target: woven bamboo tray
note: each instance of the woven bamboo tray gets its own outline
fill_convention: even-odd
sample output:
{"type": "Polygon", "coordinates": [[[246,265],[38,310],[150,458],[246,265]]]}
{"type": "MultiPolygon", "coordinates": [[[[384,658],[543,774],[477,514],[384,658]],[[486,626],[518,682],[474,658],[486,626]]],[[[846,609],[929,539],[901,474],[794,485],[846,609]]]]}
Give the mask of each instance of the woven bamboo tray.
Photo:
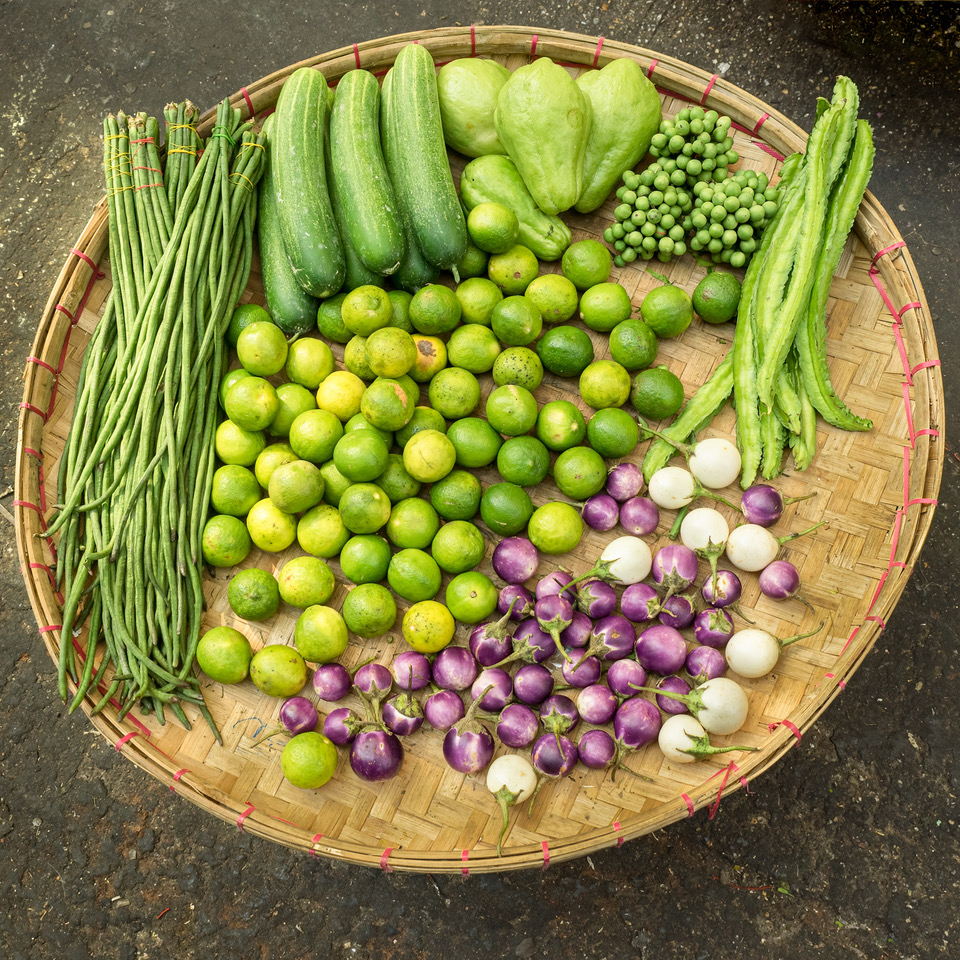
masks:
{"type": "MultiPolygon", "coordinates": [[[[783,637],[811,629],[823,618],[825,630],[787,649],[774,675],[748,682],[750,716],[734,742],[760,747],[757,753],[731,753],[715,761],[674,767],[653,746],[631,757],[627,765],[653,782],[578,769],[570,778],[544,787],[532,811],[514,809],[502,859],[495,854],[500,814],[480,777],[466,778],[447,767],[440,752],[441,733],[422,732],[406,741],[406,759],[399,777],[377,786],[359,781],[343,756],[336,778],[320,791],[300,791],[283,781],[278,763],[283,738],[264,739],[263,731],[276,725],[279,702],[263,696],[248,682],[228,689],[207,682],[204,693],[225,740],[219,747],[202,719],[188,731],[172,720],[163,727],[133,711],[120,723],[111,707],[91,720],[109,743],[171,790],[245,831],[312,854],[390,870],[465,873],[532,867],[573,858],[651,832],[707,807],[712,817],[724,795],[766,770],[795,745],[856,670],[894,610],[931,524],[943,465],[943,394],[933,326],[913,262],[895,226],[871,194],[866,196],[831,290],[828,347],[834,384],[853,409],[875,421],[870,433],[843,433],[820,424],[817,458],[804,474],[785,474],[776,484],[785,496],[818,494],[789,508],[775,532],[791,532],[825,519],[829,525],[791,544],[787,554],[800,568],[813,613],[796,600],[778,605],[760,596],[754,578],[746,577],[744,604],[760,625],[783,637]]],[[[25,368],[16,475],[17,537],[24,578],[46,649],[57,660],[61,606],[51,572],[55,545],[39,537],[52,508],[58,462],[69,426],[80,360],[110,288],[106,200],[99,202],[55,284],[25,368]]],[[[254,117],[268,114],[294,66],[313,65],[332,82],[356,66],[383,74],[403,45],[416,41],[428,47],[438,64],[460,56],[494,57],[512,69],[540,55],[562,62],[575,75],[621,57],[636,58],[661,91],[667,115],[693,101],[732,116],[742,164],[775,175],[783,156],[803,147],[804,132],[761,101],[719,78],[658,53],[593,37],[519,27],[469,27],[404,35],[352,45],[287,68],[246,87],[232,99],[254,117]]],[[[706,327],[697,321],[679,340],[662,342],[660,358],[682,378],[688,396],[705,380],[728,347],[732,327],[706,327]]],[[[235,622],[256,644],[290,641],[297,611],[284,607],[272,621],[258,625],[235,621],[225,598],[230,570],[206,578],[209,606],[205,626],[235,622]]],[[[388,665],[403,646],[398,629],[376,642],[352,645],[343,658],[348,668],[373,657],[388,665]]],[[[635,263],[614,273],[636,304],[658,281],[635,263]]],[[[691,292],[705,271],[688,257],[655,268],[691,292]]],[[[568,217],[575,239],[600,235],[612,217],[613,203],[592,215],[568,217]]],[[[609,535],[589,534],[575,554],[558,561],[576,573],[586,569],[609,535]]],[[[569,384],[548,378],[537,392],[540,402],[569,395],[569,384]]],[[[297,548],[281,556],[253,554],[247,562],[276,571],[297,548]]],[[[733,436],[734,418],[728,407],[709,432],[733,436]]],[[[256,264],[243,300],[264,302],[256,264]]],[[[557,492],[547,483],[533,497],[539,504],[557,492]]],[[[598,358],[607,354],[605,338],[595,335],[598,358]]],[[[338,607],[346,591],[341,581],[331,603],[338,607]]],[[[557,558],[545,558],[538,575],[552,569],[557,558]]],[[[673,517],[663,517],[660,540],[673,517]]]]}

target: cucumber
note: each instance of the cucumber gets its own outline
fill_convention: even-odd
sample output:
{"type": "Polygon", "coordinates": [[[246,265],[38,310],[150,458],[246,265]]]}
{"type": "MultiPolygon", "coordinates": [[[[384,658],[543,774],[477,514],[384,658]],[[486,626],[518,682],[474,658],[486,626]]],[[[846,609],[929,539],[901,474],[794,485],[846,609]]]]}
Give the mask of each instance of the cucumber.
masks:
{"type": "Polygon", "coordinates": [[[394,192],[383,157],[379,133],[380,87],[372,72],[356,68],[345,74],[339,82],[330,118],[329,133],[332,168],[329,173],[343,203],[342,231],[367,269],[375,274],[390,275],[398,268],[404,251],[405,241],[394,192]]]}
{"type": "Polygon", "coordinates": [[[275,323],[289,336],[303,334],[315,327],[319,300],[304,290],[297,281],[287,255],[279,223],[271,156],[274,113],[265,120],[263,127],[267,160],[259,187],[258,240],[262,279],[268,312],[275,323]]]}
{"type": "Polygon", "coordinates": [[[420,248],[428,261],[444,269],[452,269],[466,253],[467,233],[448,159],[442,129],[435,65],[432,56],[424,46],[411,43],[401,49],[390,72],[392,76],[387,92],[381,98],[390,100],[389,114],[396,148],[386,158],[387,166],[397,197],[405,206],[420,248]]]}
{"type": "Polygon", "coordinates": [[[344,280],[345,268],[343,249],[333,212],[327,184],[324,151],[324,139],[328,113],[328,88],[324,75],[317,70],[305,67],[296,69],[285,82],[279,96],[275,113],[273,162],[278,214],[285,247],[296,279],[307,292],[318,298],[331,296],[339,290],[344,280]]]}
{"type": "MultiPolygon", "coordinates": [[[[439,278],[440,268],[426,259],[415,235],[405,197],[397,194],[398,208],[405,237],[405,252],[399,267],[391,277],[392,283],[400,289],[413,293],[422,287],[435,282],[439,278]]],[[[393,119],[393,99],[390,93],[392,85],[392,69],[383,77],[381,93],[381,143],[388,170],[403,146],[396,134],[397,129],[393,119]]]]}

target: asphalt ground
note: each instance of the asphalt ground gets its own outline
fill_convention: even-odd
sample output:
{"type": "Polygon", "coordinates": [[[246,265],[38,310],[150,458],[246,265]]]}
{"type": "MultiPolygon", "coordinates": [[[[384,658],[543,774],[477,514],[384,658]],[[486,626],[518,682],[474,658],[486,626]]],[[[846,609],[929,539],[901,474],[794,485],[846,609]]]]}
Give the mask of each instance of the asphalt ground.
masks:
{"type": "Polygon", "coordinates": [[[854,77],[879,147],[870,188],[896,221],[917,266],[936,328],[948,415],[955,409],[960,325],[956,288],[960,243],[960,99],[960,7],[952,3],[667,2],[531,3],[408,4],[115,2],[110,4],[9,0],[0,6],[0,348],[3,445],[0,449],[0,638],[0,956],[36,960],[167,958],[435,957],[758,958],[927,958],[956,956],[960,846],[957,833],[957,610],[958,462],[950,423],[941,425],[945,474],[932,531],[894,616],[850,684],[791,753],[749,787],[724,798],[713,820],[704,812],[660,832],[549,870],[458,878],[391,874],[307,857],[246,834],[184,802],[122,757],[79,713],[67,718],[24,591],[14,540],[12,490],[22,371],[44,303],[64,260],[103,191],[100,163],[101,123],[107,111],[142,109],[157,116],[166,102],[189,98],[203,108],[291,62],[353,42],[444,25],[510,23],[569,30],[646,46],[727,78],[809,130],[817,95],[827,95],[838,72],[854,77]]]}

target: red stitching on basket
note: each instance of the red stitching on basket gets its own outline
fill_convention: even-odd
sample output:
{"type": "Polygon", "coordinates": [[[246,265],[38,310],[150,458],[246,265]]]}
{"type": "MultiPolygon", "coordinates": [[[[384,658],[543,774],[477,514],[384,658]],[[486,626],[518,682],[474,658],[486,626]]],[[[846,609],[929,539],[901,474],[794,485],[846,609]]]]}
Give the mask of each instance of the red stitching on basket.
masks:
{"type": "Polygon", "coordinates": [[[548,841],[542,839],[541,844],[543,856],[543,870],[546,870],[549,864],[550,858],[550,854],[549,850],[548,841]]]}
{"type": "Polygon", "coordinates": [[[770,113],[764,112],[759,119],[756,124],[752,131],[753,135],[758,135],[761,127],[768,118],[769,120],[770,113]]]}
{"type": "Polygon", "coordinates": [[[38,631],[41,635],[48,632],[56,631],[62,629],[62,624],[53,624],[51,625],[41,626],[38,631]]]}
{"type": "Polygon", "coordinates": [[[361,68],[361,63],[358,44],[353,42],[352,47],[356,66],[357,70],[361,68]]]}
{"type": "Polygon", "coordinates": [[[36,406],[25,401],[20,403],[20,408],[28,410],[40,416],[45,422],[47,418],[47,413],[36,406]]]}
{"type": "Polygon", "coordinates": [[[133,738],[141,735],[139,730],[133,730],[121,737],[115,744],[115,749],[119,752],[126,743],[133,738]]]}
{"type": "Polygon", "coordinates": [[[595,68],[597,67],[600,55],[604,41],[604,37],[600,36],[598,39],[598,43],[595,50],[592,66],[595,68]]]}
{"type": "Polygon", "coordinates": [[[711,78],[702,95],[700,102],[701,106],[705,105],[712,89],[720,75],[714,74],[711,78]]]}
{"type": "Polygon", "coordinates": [[[462,876],[469,876],[469,867],[466,865],[468,861],[469,857],[469,850],[464,848],[461,852],[461,861],[465,864],[461,869],[462,876]]]}
{"type": "Polygon", "coordinates": [[[237,817],[237,825],[241,832],[245,832],[244,825],[243,827],[244,822],[250,815],[256,809],[254,805],[248,802],[247,808],[237,817]]]}
{"type": "Polygon", "coordinates": [[[189,772],[186,768],[182,768],[176,772],[173,776],[173,781],[170,785],[170,791],[176,794],[176,784],[181,778],[185,774],[189,772]]]}
{"type": "Polygon", "coordinates": [[[755,140],[751,143],[782,163],[785,159],[785,156],[778,151],[762,141],[755,140]]]}
{"type": "Polygon", "coordinates": [[[475,24],[470,24],[471,57],[476,56],[476,39],[475,24]]]}
{"type": "Polygon", "coordinates": [[[386,872],[393,872],[393,867],[388,862],[391,852],[392,854],[393,847],[386,847],[380,858],[379,864],[381,869],[386,872]]]}
{"type": "Polygon", "coordinates": [[[38,357],[29,356],[26,361],[26,362],[35,364],[44,368],[50,372],[55,374],[57,373],[56,369],[38,357]]]}
{"type": "Polygon", "coordinates": [[[880,626],[882,631],[886,629],[886,623],[880,616],[876,615],[869,615],[864,618],[865,621],[872,621],[877,622],[880,626]]]}
{"type": "Polygon", "coordinates": [[[620,822],[618,820],[613,822],[612,826],[616,832],[621,833],[621,835],[617,837],[617,847],[622,846],[624,842],[624,838],[622,835],[622,830],[620,822]]]}
{"type": "Polygon", "coordinates": [[[43,520],[43,512],[38,505],[29,501],[19,500],[14,500],[13,503],[14,506],[24,507],[35,510],[43,520]]]}
{"type": "Polygon", "coordinates": [[[536,54],[536,50],[538,42],[538,34],[532,34],[530,56],[535,58],[536,54]]]}
{"type": "Polygon", "coordinates": [[[653,74],[655,69],[659,62],[656,58],[651,61],[647,73],[647,79],[652,79],[653,74]]]}
{"type": "Polygon", "coordinates": [[[684,801],[688,809],[688,817],[693,817],[695,814],[695,807],[690,797],[685,793],[681,793],[681,797],[684,801]]]}
{"type": "MultiPolygon", "coordinates": [[[[319,833],[314,835],[312,839],[311,843],[315,845],[325,836],[321,833],[319,833]]],[[[311,848],[309,853],[316,858],[320,858],[316,850],[311,848]]]]}
{"type": "Polygon", "coordinates": [[[57,303],[54,307],[54,310],[64,313],[70,320],[71,327],[77,323],[77,318],[61,304],[57,303]]]}
{"type": "MultiPolygon", "coordinates": [[[[731,761],[727,766],[710,777],[707,782],[722,774],[722,778],[715,802],[708,808],[708,819],[712,820],[715,816],[718,810],[722,795],[731,774],[739,769],[735,762],[731,761]]],[[[740,778],[742,783],[744,778],[740,778]]]]}
{"type": "Polygon", "coordinates": [[[76,256],[89,265],[94,272],[95,279],[102,279],[105,275],[104,273],[99,271],[98,266],[91,258],[82,251],[76,248],[72,248],[70,251],[71,254],[76,256]]]}
{"type": "Polygon", "coordinates": [[[777,727],[782,725],[792,732],[799,743],[802,739],[802,734],[798,727],[791,720],[781,720],[783,721],[768,724],[768,730],[772,733],[777,727]]]}

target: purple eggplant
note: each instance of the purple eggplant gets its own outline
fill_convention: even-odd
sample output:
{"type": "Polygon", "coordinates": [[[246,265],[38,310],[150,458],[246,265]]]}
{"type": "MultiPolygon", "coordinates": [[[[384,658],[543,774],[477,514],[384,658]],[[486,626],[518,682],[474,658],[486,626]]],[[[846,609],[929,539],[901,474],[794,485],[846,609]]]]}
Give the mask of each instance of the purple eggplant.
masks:
{"type": "Polygon", "coordinates": [[[556,594],[538,599],[535,604],[535,617],[540,627],[553,638],[557,651],[569,662],[572,658],[565,651],[560,636],[561,632],[571,624],[574,612],[572,602],[563,596],[556,594]]]}
{"type": "Polygon", "coordinates": [[[577,700],[577,708],[583,721],[592,725],[601,726],[606,724],[613,719],[619,704],[617,696],[608,685],[601,683],[595,683],[580,690],[577,700]]]}
{"type": "Polygon", "coordinates": [[[636,695],[636,690],[647,683],[647,672],[639,662],[631,657],[613,662],[609,665],[605,679],[608,686],[614,694],[621,698],[629,698],[636,695]]]}
{"type": "Polygon", "coordinates": [[[404,754],[402,744],[396,735],[385,729],[366,729],[359,732],[351,744],[349,757],[351,767],[357,776],[368,782],[381,782],[396,776],[402,765],[404,754]]]}
{"type": "Polygon", "coordinates": [[[560,638],[564,647],[568,649],[585,647],[588,643],[594,626],[593,621],[588,615],[578,610],[574,610],[571,622],[560,634],[560,638]]]}
{"type": "Polygon", "coordinates": [[[664,591],[664,600],[686,589],[697,580],[699,572],[699,561],[695,552],[682,544],[669,544],[660,548],[653,557],[652,578],[664,591]]]}
{"type": "Polygon", "coordinates": [[[626,586],[621,595],[620,602],[621,614],[634,623],[641,623],[650,621],[655,619],[659,613],[661,601],[660,596],[654,588],[648,584],[640,582],[626,586]]]}
{"type": "Polygon", "coordinates": [[[734,623],[729,614],[723,608],[709,607],[701,611],[695,616],[693,628],[696,641],[701,644],[717,649],[721,648],[728,642],[734,631],[734,623]]]}
{"type": "Polygon", "coordinates": [[[697,686],[707,680],[722,676],[726,673],[727,664],[722,652],[713,646],[701,645],[690,650],[685,661],[685,669],[692,679],[693,685],[697,686]]]}
{"type": "Polygon", "coordinates": [[[518,668],[513,678],[513,696],[521,702],[529,705],[538,706],[553,692],[555,681],[553,676],[548,668],[539,663],[527,663],[518,668]]]}
{"type": "Polygon", "coordinates": [[[657,624],[645,629],[637,639],[635,646],[636,659],[650,673],[666,675],[675,673],[683,667],[687,653],[686,641],[677,629],[663,624],[657,624]]]}
{"type": "Polygon", "coordinates": [[[654,501],[647,497],[636,496],[629,499],[621,505],[619,519],[621,526],[626,533],[636,536],[645,536],[655,532],[660,522],[660,516],[659,509],[654,501]]]}
{"type": "Polygon", "coordinates": [[[340,663],[327,663],[320,665],[315,669],[312,680],[313,687],[316,694],[320,699],[326,702],[336,702],[344,698],[350,691],[352,680],[348,670],[340,663]]]}
{"type": "Polygon", "coordinates": [[[636,696],[622,702],[614,717],[613,724],[613,732],[617,747],[617,755],[613,765],[612,778],[628,753],[639,750],[657,738],[662,722],[662,716],[656,705],[650,700],[640,696],[636,696]]]}
{"type": "Polygon", "coordinates": [[[454,691],[460,691],[468,689],[473,683],[479,671],[477,662],[470,650],[457,646],[447,646],[438,652],[433,662],[432,669],[433,682],[438,688],[454,691]]]}
{"type": "Polygon", "coordinates": [[[483,670],[479,673],[471,688],[471,695],[474,699],[480,698],[479,708],[488,712],[499,712],[508,702],[512,694],[513,684],[512,677],[503,669],[496,667],[491,667],[483,670]]]}
{"type": "Polygon", "coordinates": [[[658,617],[660,623],[680,629],[686,628],[694,622],[695,614],[693,603],[689,597],[685,595],[676,594],[663,600],[658,617]]]}
{"type": "Polygon", "coordinates": [[[583,660],[590,656],[596,656],[605,661],[615,661],[630,656],[634,649],[637,635],[633,624],[623,615],[613,614],[596,622],[588,645],[580,660],[583,660]]]}
{"type": "Polygon", "coordinates": [[[323,732],[335,745],[342,746],[352,743],[358,732],[362,729],[364,722],[355,712],[348,708],[343,707],[332,710],[324,719],[323,726],[323,732]]]}
{"type": "Polygon", "coordinates": [[[785,506],[812,497],[814,493],[799,497],[785,498],[773,487],[765,484],[755,484],[744,491],[741,496],[740,509],[748,522],[765,527],[773,526],[781,517],[785,506]]]}
{"type": "Polygon", "coordinates": [[[512,703],[505,706],[500,713],[496,728],[496,735],[505,746],[513,748],[527,748],[535,741],[539,731],[539,720],[536,712],[528,705],[521,703],[512,703]]]}
{"type": "Polygon", "coordinates": [[[494,550],[491,563],[494,571],[505,583],[517,585],[524,583],[536,574],[540,559],[537,549],[529,539],[518,536],[511,536],[500,541],[494,550]]]}
{"type": "Polygon", "coordinates": [[[357,669],[353,679],[354,686],[359,694],[363,697],[378,703],[389,693],[393,684],[393,677],[389,669],[381,664],[373,663],[367,663],[357,669]]]}
{"type": "Polygon", "coordinates": [[[472,629],[468,642],[469,650],[481,667],[492,666],[504,659],[511,653],[513,646],[513,636],[511,624],[511,612],[509,609],[499,620],[483,622],[472,629]]]}
{"type": "MultiPolygon", "coordinates": [[[[657,685],[657,691],[661,690],[676,694],[686,695],[690,693],[691,685],[681,677],[673,675],[662,678],[657,685]]],[[[681,701],[658,693],[656,697],[657,704],[665,714],[676,714],[689,712],[687,706],[681,701]]]]}
{"type": "Polygon", "coordinates": [[[509,614],[510,620],[516,622],[520,622],[531,615],[534,599],[533,593],[523,585],[509,584],[499,591],[497,606],[498,612],[502,615],[509,614]]]}
{"type": "Polygon", "coordinates": [[[284,729],[293,736],[300,733],[314,731],[319,721],[319,715],[317,709],[309,699],[299,696],[293,696],[284,701],[279,711],[279,720],[284,729]]]}
{"type": "Polygon", "coordinates": [[[392,732],[398,736],[409,736],[418,731],[422,725],[424,718],[423,708],[419,702],[410,692],[405,690],[396,696],[386,701],[383,706],[382,715],[385,726],[392,732]]]}
{"type": "Polygon", "coordinates": [[[608,473],[605,491],[616,500],[621,503],[639,495],[643,485],[643,476],[641,470],[635,463],[623,462],[614,466],[608,473]]]}
{"type": "Polygon", "coordinates": [[[602,580],[589,580],[580,585],[577,592],[576,605],[577,609],[592,619],[597,620],[610,615],[616,610],[617,600],[617,593],[612,585],[602,580]]]}
{"type": "Polygon", "coordinates": [[[614,763],[617,752],[616,740],[605,730],[599,729],[593,729],[585,732],[581,735],[578,746],[579,761],[585,766],[591,769],[605,769],[614,763]]]}
{"type": "Polygon", "coordinates": [[[518,660],[528,664],[533,663],[540,663],[550,658],[556,651],[556,645],[553,638],[541,628],[535,619],[530,619],[521,623],[514,632],[512,652],[495,666],[502,667],[509,663],[518,660]]]}
{"type": "Polygon", "coordinates": [[[561,665],[561,672],[565,683],[574,688],[583,688],[595,683],[599,680],[602,673],[602,665],[598,656],[590,655],[579,656],[575,661],[573,657],[579,655],[581,651],[571,647],[568,651],[571,655],[571,660],[565,660],[561,665]]]}
{"type": "Polygon", "coordinates": [[[580,718],[575,702],[564,694],[553,694],[540,705],[539,712],[539,718],[545,730],[553,734],[559,739],[560,735],[570,732],[578,725],[580,718]]]}
{"type": "Polygon", "coordinates": [[[431,679],[431,667],[430,662],[425,655],[413,650],[407,650],[398,655],[394,660],[392,667],[393,676],[397,687],[408,692],[420,690],[426,687],[431,679]]]}
{"type": "Polygon", "coordinates": [[[466,712],[462,698],[457,692],[449,690],[440,690],[427,698],[424,702],[423,707],[425,718],[433,728],[443,732],[448,730],[464,717],[466,712]]]}
{"type": "Polygon", "coordinates": [[[616,500],[608,494],[598,494],[589,498],[583,505],[581,513],[584,521],[590,528],[602,532],[612,530],[617,524],[620,518],[620,506],[616,500]]]}
{"type": "Polygon", "coordinates": [[[727,569],[721,569],[716,572],[716,577],[707,577],[701,588],[701,595],[706,602],[714,607],[723,608],[736,604],[740,599],[742,592],[742,584],[737,574],[727,569]]]}
{"type": "Polygon", "coordinates": [[[535,598],[538,600],[551,595],[556,595],[563,591],[565,596],[569,597],[572,590],[565,590],[574,578],[569,572],[561,570],[554,570],[538,581],[535,588],[535,598]]]}
{"type": "Polygon", "coordinates": [[[531,760],[535,769],[545,777],[552,779],[558,779],[569,775],[576,765],[579,755],[576,744],[566,736],[549,734],[544,734],[535,742],[531,751],[531,760]]]}
{"type": "Polygon", "coordinates": [[[489,764],[493,757],[496,745],[494,737],[483,723],[476,719],[475,715],[486,692],[484,690],[479,697],[475,698],[463,718],[450,728],[445,735],[442,748],[445,759],[450,766],[457,771],[468,775],[480,772],[489,764]]]}
{"type": "Polygon", "coordinates": [[[812,610],[812,606],[804,597],[799,594],[801,583],[800,573],[794,564],[786,560],[775,560],[762,569],[758,576],[758,583],[761,593],[773,600],[784,600],[794,598],[799,600],[812,610]]]}

